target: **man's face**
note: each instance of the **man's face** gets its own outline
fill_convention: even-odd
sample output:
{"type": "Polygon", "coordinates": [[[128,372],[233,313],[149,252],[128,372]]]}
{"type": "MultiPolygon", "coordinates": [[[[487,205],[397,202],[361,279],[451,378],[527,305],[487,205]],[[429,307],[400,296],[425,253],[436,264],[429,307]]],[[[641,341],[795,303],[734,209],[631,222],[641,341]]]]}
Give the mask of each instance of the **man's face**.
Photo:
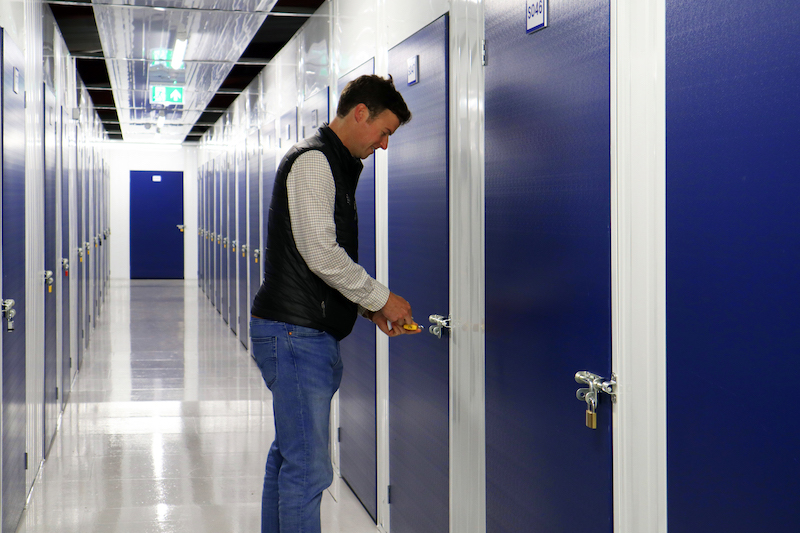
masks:
{"type": "Polygon", "coordinates": [[[389,136],[393,134],[400,125],[399,120],[395,114],[389,110],[385,110],[374,118],[370,119],[368,110],[365,105],[363,109],[356,112],[361,114],[358,121],[358,137],[353,155],[362,159],[368,158],[376,149],[381,148],[385,150],[388,146],[389,136]]]}

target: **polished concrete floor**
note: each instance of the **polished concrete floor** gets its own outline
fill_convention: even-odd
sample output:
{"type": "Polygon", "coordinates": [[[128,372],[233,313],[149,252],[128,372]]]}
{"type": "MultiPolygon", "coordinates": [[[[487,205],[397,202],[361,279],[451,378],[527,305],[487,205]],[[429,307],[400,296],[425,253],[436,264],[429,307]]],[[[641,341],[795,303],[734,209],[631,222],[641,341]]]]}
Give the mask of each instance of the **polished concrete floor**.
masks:
{"type": "MultiPolygon", "coordinates": [[[[273,435],[271,398],[251,357],[193,281],[112,281],[50,452],[38,478],[18,533],[146,533],[165,532],[220,533],[259,532],[261,487],[265,460],[273,435]]],[[[345,484],[338,478],[324,496],[322,507],[323,533],[375,533],[375,524],[345,484]]]]}

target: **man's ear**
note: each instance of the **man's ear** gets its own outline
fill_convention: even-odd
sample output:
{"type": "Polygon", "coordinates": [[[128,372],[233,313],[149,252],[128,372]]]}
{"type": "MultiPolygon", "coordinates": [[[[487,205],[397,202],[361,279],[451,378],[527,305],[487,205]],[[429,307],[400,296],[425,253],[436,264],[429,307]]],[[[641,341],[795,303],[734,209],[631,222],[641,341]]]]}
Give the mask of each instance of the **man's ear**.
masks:
{"type": "Polygon", "coordinates": [[[354,117],[357,123],[364,122],[369,118],[369,109],[364,103],[359,103],[354,109],[354,117]]]}

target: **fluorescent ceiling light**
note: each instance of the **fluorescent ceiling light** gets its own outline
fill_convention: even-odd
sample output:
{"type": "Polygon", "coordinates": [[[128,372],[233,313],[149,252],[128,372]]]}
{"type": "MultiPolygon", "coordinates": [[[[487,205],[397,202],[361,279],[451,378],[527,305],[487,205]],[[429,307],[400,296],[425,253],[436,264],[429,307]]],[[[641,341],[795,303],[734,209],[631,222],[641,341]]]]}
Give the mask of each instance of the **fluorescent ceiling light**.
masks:
{"type": "Polygon", "coordinates": [[[187,39],[181,38],[177,38],[175,44],[175,46],[173,50],[172,59],[170,64],[171,68],[176,70],[181,68],[183,65],[183,61],[185,54],[187,46],[187,39]]]}

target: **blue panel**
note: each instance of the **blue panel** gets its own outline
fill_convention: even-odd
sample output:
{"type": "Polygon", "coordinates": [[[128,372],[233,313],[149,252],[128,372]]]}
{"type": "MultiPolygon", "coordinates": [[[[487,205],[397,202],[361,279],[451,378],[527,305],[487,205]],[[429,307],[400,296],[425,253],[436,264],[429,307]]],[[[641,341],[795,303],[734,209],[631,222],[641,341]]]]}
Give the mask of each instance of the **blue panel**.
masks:
{"type": "Polygon", "coordinates": [[[162,171],[130,171],[130,218],[131,224],[130,237],[131,279],[183,279],[184,261],[184,236],[177,226],[183,224],[183,173],[162,171]],[[157,181],[153,176],[161,176],[161,181],[157,181]]]}
{"type": "MultiPolygon", "coordinates": [[[[263,236],[267,236],[268,230],[269,208],[271,201],[278,161],[277,156],[279,152],[279,134],[276,122],[273,120],[266,123],[262,128],[261,134],[262,154],[261,167],[262,177],[261,196],[262,194],[263,218],[263,224],[261,232],[263,236]]],[[[260,276],[259,283],[259,287],[264,278],[260,276]]],[[[251,304],[256,294],[253,294],[250,300],[251,304]]],[[[262,259],[266,250],[262,250],[262,259]]]]}
{"type": "Polygon", "coordinates": [[[2,459],[2,531],[14,532],[22,514],[26,496],[25,469],[26,435],[26,348],[25,187],[24,57],[20,49],[0,30],[2,53],[2,275],[2,299],[13,299],[15,303],[14,331],[8,332],[6,317],[0,317],[0,330],[2,337],[2,459]]]}
{"type": "Polygon", "coordinates": [[[260,286],[260,274],[261,262],[259,258],[261,254],[260,248],[261,244],[260,221],[261,175],[260,167],[261,151],[265,150],[260,133],[256,132],[248,140],[248,163],[249,213],[249,243],[248,260],[250,265],[249,282],[249,293],[245,299],[246,305],[245,316],[249,318],[250,314],[250,306],[260,286]]]}
{"type": "Polygon", "coordinates": [[[205,220],[205,182],[204,180],[206,168],[203,166],[198,169],[198,203],[197,207],[198,233],[197,241],[198,251],[198,286],[203,290],[205,275],[205,256],[203,231],[206,227],[205,220]]]}
{"type": "Polygon", "coordinates": [[[238,326],[239,338],[243,345],[247,348],[249,339],[249,322],[250,314],[248,266],[247,248],[248,214],[247,194],[248,190],[247,181],[247,154],[245,145],[237,148],[237,177],[238,199],[238,224],[237,245],[234,256],[238,265],[238,316],[239,322],[238,326]]]}
{"type": "MultiPolygon", "coordinates": [[[[61,220],[62,254],[63,258],[70,259],[70,210],[69,165],[71,160],[67,152],[70,148],[69,135],[63,125],[68,122],[66,113],[60,108],[61,119],[59,121],[59,138],[60,158],[62,162],[60,181],[61,193],[61,220]]],[[[77,269],[76,265],[69,264],[67,269],[61,270],[62,318],[62,372],[61,393],[62,400],[65,405],[71,389],[71,317],[70,308],[71,304],[70,269],[77,269]]]]}
{"type": "Polygon", "coordinates": [[[594,432],[585,426],[585,405],[576,399],[575,373],[583,369],[608,377],[611,368],[610,259],[610,16],[609,2],[550,0],[549,27],[526,35],[522,6],[515,0],[486,0],[487,63],[485,104],[486,114],[486,422],[487,532],[541,531],[546,532],[612,532],[611,408],[607,397],[601,398],[594,432]]]}
{"type": "MultiPolygon", "coordinates": [[[[80,369],[85,348],[84,339],[84,310],[85,262],[85,252],[83,244],[85,235],[83,227],[84,215],[83,170],[85,166],[83,155],[83,149],[79,148],[76,141],[76,232],[78,259],[78,263],[75,273],[77,277],[77,290],[76,294],[77,316],[76,334],[77,340],[76,369],[80,369]]],[[[76,126],[76,140],[78,136],[78,130],[76,126]]]]}
{"type": "MultiPolygon", "coordinates": [[[[418,322],[425,323],[430,314],[449,314],[448,120],[447,17],[442,17],[389,51],[389,71],[413,114],[412,122],[399,128],[390,139],[388,153],[389,177],[389,287],[410,302],[418,322]],[[419,55],[420,75],[418,84],[407,87],[407,59],[419,55]]],[[[449,531],[449,355],[446,334],[441,340],[426,332],[412,337],[396,339],[390,342],[389,412],[391,496],[391,523],[393,533],[443,533],[449,531]]]]}
{"type": "Polygon", "coordinates": [[[206,244],[207,262],[208,273],[206,277],[206,293],[210,300],[212,305],[216,306],[215,284],[216,274],[216,208],[215,204],[216,194],[215,183],[216,185],[215,168],[215,163],[212,161],[208,163],[208,171],[206,177],[206,184],[207,196],[206,200],[207,208],[207,217],[208,231],[206,244]]]}
{"type": "Polygon", "coordinates": [[[213,204],[215,224],[214,230],[215,236],[214,242],[212,243],[214,251],[214,288],[212,301],[219,313],[221,313],[222,281],[222,218],[221,208],[222,204],[221,198],[222,190],[222,157],[218,157],[215,161],[214,166],[214,193],[213,204]]]}
{"type": "Polygon", "coordinates": [[[798,276],[800,213],[797,204],[800,197],[797,100],[800,93],[800,3],[772,1],[731,5],[705,0],[691,2],[668,0],[667,9],[667,251],[668,519],[671,531],[704,532],[790,531],[800,523],[800,433],[790,383],[797,374],[800,339],[800,280],[798,276]]]}
{"type": "Polygon", "coordinates": [[[56,142],[57,132],[56,101],[54,93],[47,86],[43,86],[43,106],[44,128],[43,134],[44,178],[44,269],[52,273],[52,285],[45,284],[42,296],[45,304],[44,319],[44,330],[45,334],[44,345],[44,399],[45,405],[43,450],[46,456],[55,433],[58,419],[57,380],[57,295],[56,286],[60,284],[60,261],[56,254],[57,243],[56,226],[56,201],[58,181],[56,171],[57,146],[56,142]]]}
{"type": "MultiPolygon", "coordinates": [[[[373,518],[377,521],[377,447],[376,424],[376,328],[370,321],[358,319],[351,334],[341,341],[340,349],[345,371],[339,392],[340,400],[340,468],[341,474],[373,518]]],[[[359,180],[356,196],[358,215],[359,244],[358,261],[372,277],[376,276],[375,209],[375,171],[374,156],[363,160],[364,167],[359,180]]],[[[339,95],[348,82],[362,75],[374,73],[374,58],[342,77],[337,84],[339,95]]]]}
{"type": "Polygon", "coordinates": [[[232,180],[232,173],[230,170],[230,160],[228,156],[221,157],[222,166],[220,176],[221,205],[220,206],[220,223],[222,239],[222,243],[220,253],[220,293],[219,308],[224,321],[228,324],[230,311],[229,277],[230,243],[233,239],[233,233],[230,229],[230,216],[229,212],[230,202],[230,184],[232,180]]]}

